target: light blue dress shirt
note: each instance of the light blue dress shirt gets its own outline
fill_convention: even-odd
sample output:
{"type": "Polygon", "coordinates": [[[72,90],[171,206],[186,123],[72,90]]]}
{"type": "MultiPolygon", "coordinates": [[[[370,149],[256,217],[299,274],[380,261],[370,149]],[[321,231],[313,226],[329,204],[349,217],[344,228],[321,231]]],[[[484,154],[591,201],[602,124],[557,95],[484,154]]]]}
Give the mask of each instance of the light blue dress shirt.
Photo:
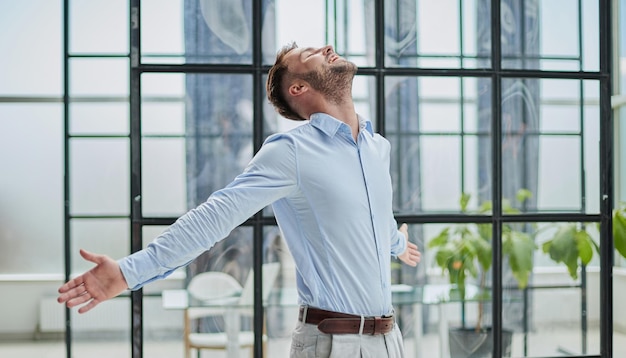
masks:
{"type": "Polygon", "coordinates": [[[276,219],[295,262],[299,303],[328,310],[361,315],[383,315],[392,312],[390,272],[391,257],[401,254],[406,248],[406,239],[398,229],[392,210],[392,189],[390,173],[390,143],[372,130],[371,123],[359,117],[360,129],[356,143],[348,125],[326,114],[318,113],[312,115],[309,122],[286,132],[270,136],[243,172],[226,187],[212,194],[206,202],[185,214],[143,250],[118,261],[130,289],[137,289],[149,282],[167,276],[177,268],[187,264],[229,234],[234,228],[266,206],[272,204],[276,219]]]}

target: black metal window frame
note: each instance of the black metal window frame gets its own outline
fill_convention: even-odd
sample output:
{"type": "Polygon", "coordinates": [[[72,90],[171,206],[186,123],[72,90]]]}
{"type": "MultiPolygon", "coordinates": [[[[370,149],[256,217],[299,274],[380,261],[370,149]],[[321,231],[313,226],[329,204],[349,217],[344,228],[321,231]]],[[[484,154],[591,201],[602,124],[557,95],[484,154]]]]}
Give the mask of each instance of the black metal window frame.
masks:
{"type": "MultiPolygon", "coordinates": [[[[415,224],[483,222],[492,224],[493,237],[501,237],[503,224],[513,222],[595,222],[600,224],[600,318],[600,355],[591,355],[583,357],[611,358],[613,345],[612,337],[613,329],[612,309],[613,305],[612,269],[613,262],[612,225],[613,191],[613,131],[611,101],[611,88],[612,32],[611,19],[612,1],[599,0],[600,69],[596,72],[567,71],[518,70],[502,68],[500,33],[500,0],[491,0],[491,67],[487,69],[433,69],[385,67],[384,0],[375,0],[375,66],[359,68],[359,74],[375,77],[377,127],[383,133],[385,126],[385,110],[384,81],[387,76],[444,76],[489,78],[492,86],[492,121],[491,125],[493,214],[489,216],[443,215],[397,215],[399,221],[415,224]],[[594,80],[600,83],[600,214],[552,213],[527,213],[514,216],[504,215],[502,211],[502,178],[501,149],[502,142],[501,109],[502,81],[508,78],[594,80]]],[[[129,85],[130,131],[128,138],[130,142],[130,217],[118,216],[130,220],[130,253],[142,249],[142,230],[145,225],[171,225],[177,218],[163,218],[145,217],[142,212],[141,159],[141,74],[146,73],[236,73],[253,75],[253,145],[257,151],[264,138],[262,107],[265,100],[263,78],[269,67],[263,64],[261,31],[253,31],[253,57],[251,65],[155,64],[141,63],[140,28],[141,0],[129,0],[130,53],[121,57],[129,59],[130,75],[129,85]]],[[[64,83],[63,92],[64,114],[64,158],[65,276],[68,280],[71,275],[71,220],[78,218],[70,213],[70,104],[69,71],[71,58],[81,55],[71,55],[69,45],[69,14],[70,0],[64,0],[64,83]]],[[[502,304],[502,249],[500,240],[493,240],[493,326],[495,334],[493,356],[501,356],[502,304]]],[[[132,358],[143,357],[143,291],[139,290],[130,294],[132,311],[131,320],[132,358]]],[[[274,219],[258,213],[242,225],[253,227],[253,269],[260,273],[263,258],[261,245],[264,227],[276,224],[274,219]]],[[[255,357],[262,357],[262,328],[261,275],[255,275],[254,305],[255,357]]],[[[261,0],[253,0],[252,21],[254,29],[260,29],[262,19],[261,0]]],[[[71,319],[66,319],[66,357],[72,357],[71,319]]],[[[66,317],[73,313],[66,309],[66,317]]]]}

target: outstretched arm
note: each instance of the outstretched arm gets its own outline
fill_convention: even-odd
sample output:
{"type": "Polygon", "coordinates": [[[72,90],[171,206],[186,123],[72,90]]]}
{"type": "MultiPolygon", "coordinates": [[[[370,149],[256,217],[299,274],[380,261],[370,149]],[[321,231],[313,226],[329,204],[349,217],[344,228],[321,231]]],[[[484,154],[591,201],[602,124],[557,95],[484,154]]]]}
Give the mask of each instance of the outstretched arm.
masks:
{"type": "Polygon", "coordinates": [[[83,274],[67,282],[58,289],[59,295],[57,302],[64,303],[70,308],[82,304],[78,311],[80,313],[84,313],[90,310],[102,302],[118,295],[128,288],[126,281],[116,261],[105,255],[99,255],[81,249],[80,254],[86,260],[94,263],[97,265],[83,274]]]}
{"type": "Polygon", "coordinates": [[[410,266],[416,266],[420,262],[421,258],[421,254],[418,249],[417,245],[409,241],[408,229],[408,225],[404,222],[398,230],[405,235],[407,242],[407,249],[401,254],[397,256],[401,261],[410,266]]]}

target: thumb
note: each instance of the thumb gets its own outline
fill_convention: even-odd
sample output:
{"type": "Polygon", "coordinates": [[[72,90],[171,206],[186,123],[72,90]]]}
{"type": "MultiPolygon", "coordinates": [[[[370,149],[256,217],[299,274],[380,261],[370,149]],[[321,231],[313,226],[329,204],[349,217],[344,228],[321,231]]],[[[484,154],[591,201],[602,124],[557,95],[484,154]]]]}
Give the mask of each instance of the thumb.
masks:
{"type": "Polygon", "coordinates": [[[84,249],[80,249],[80,255],[86,260],[92,262],[96,264],[100,264],[103,260],[103,259],[102,255],[98,255],[85,250],[84,249]]]}

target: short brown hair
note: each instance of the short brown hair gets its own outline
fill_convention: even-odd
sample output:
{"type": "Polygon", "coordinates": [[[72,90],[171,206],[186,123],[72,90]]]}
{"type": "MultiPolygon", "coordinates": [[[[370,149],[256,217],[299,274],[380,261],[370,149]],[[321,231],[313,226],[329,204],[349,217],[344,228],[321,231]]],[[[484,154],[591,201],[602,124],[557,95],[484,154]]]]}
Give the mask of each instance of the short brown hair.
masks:
{"type": "Polygon", "coordinates": [[[289,76],[287,65],[284,62],[285,55],[299,46],[294,42],[283,47],[277,54],[275,63],[269,70],[266,84],[267,98],[274,107],[278,114],[286,118],[299,121],[306,119],[294,111],[286,100],[283,89],[284,82],[289,76]]]}

